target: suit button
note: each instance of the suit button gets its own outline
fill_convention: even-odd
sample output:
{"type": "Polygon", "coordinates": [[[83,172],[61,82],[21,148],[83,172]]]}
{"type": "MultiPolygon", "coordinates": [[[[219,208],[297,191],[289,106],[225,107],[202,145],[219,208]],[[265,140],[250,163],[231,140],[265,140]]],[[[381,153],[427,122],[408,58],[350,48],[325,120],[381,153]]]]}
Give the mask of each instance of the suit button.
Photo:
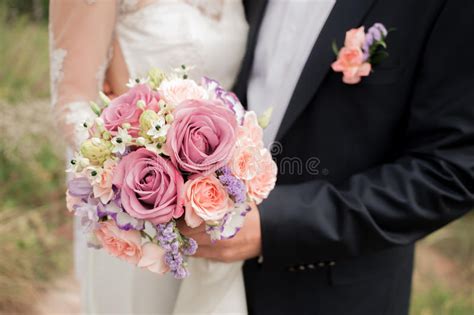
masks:
{"type": "Polygon", "coordinates": [[[332,262],[329,262],[329,266],[334,266],[336,263],[334,261],[330,261],[332,262]]]}
{"type": "Polygon", "coordinates": [[[299,270],[304,271],[306,269],[304,265],[300,265],[299,267],[298,265],[299,270]]]}
{"type": "Polygon", "coordinates": [[[315,269],[315,265],[313,264],[309,264],[307,265],[308,269],[315,269]]]}
{"type": "Polygon", "coordinates": [[[295,272],[296,270],[293,266],[291,267],[289,267],[288,270],[290,272],[295,272]]]}
{"type": "Polygon", "coordinates": [[[319,262],[318,265],[318,267],[323,268],[321,267],[325,267],[325,263],[323,262],[319,262]]]}

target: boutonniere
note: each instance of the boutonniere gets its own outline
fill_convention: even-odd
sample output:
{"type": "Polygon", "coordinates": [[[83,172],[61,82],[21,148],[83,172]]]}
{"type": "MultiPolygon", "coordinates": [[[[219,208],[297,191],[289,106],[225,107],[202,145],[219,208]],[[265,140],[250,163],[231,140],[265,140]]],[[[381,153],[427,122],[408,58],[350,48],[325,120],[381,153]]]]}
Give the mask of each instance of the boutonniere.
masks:
{"type": "Polygon", "coordinates": [[[347,84],[356,84],[360,82],[362,77],[366,77],[371,73],[373,66],[388,56],[387,47],[385,40],[389,32],[382,23],[375,23],[365,34],[364,27],[349,30],[346,34],[344,45],[340,50],[334,41],[332,48],[338,59],[332,65],[332,69],[336,72],[343,72],[343,82],[347,84]]]}

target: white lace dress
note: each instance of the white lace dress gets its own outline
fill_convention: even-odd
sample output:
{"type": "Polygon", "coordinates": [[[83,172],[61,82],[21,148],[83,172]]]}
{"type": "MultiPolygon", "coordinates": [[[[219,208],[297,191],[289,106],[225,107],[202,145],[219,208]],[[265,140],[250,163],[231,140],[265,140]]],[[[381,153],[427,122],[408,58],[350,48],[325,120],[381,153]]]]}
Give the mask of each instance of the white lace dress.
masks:
{"type": "MultiPolygon", "coordinates": [[[[241,0],[51,0],[50,13],[50,41],[52,106],[61,131],[73,147],[84,138],[83,122],[93,116],[88,104],[89,100],[96,100],[103,83],[106,70],[113,51],[112,47],[119,47],[131,78],[141,77],[152,67],[170,70],[182,64],[194,65],[195,69],[190,74],[192,78],[198,79],[203,75],[216,79],[226,88],[230,88],[235,80],[244,53],[247,30],[241,0]]],[[[245,294],[240,263],[223,264],[197,259],[190,259],[191,276],[183,281],[174,280],[170,275],[157,276],[147,271],[142,271],[103,252],[87,248],[80,230],[76,227],[76,271],[81,284],[84,313],[90,314],[169,314],[198,313],[203,314],[246,313],[245,294]]]]}

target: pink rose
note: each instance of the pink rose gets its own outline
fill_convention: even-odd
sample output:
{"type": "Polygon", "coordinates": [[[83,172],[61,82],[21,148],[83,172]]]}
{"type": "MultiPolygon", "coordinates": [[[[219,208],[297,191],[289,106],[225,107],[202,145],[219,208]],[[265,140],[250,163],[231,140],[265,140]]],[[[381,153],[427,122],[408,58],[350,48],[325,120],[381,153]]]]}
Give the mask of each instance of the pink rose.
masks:
{"type": "Polygon", "coordinates": [[[134,137],[138,137],[139,125],[139,119],[143,110],[137,106],[137,101],[143,101],[145,104],[145,109],[151,109],[155,111],[159,110],[158,102],[160,98],[158,92],[153,91],[147,84],[139,84],[130,89],[128,92],[111,101],[111,102],[104,110],[101,115],[101,117],[104,121],[104,126],[112,135],[116,135],[118,128],[122,126],[125,123],[129,123],[132,127],[128,133],[134,137]]]}
{"type": "Polygon", "coordinates": [[[112,183],[121,189],[120,194],[121,202],[124,209],[129,215],[135,218],[149,220],[154,224],[167,223],[173,218],[179,218],[184,212],[181,199],[181,194],[184,182],[180,173],[173,165],[170,161],[163,158],[155,153],[143,148],[129,154],[123,158],[117,167],[112,183]]]}
{"type": "Polygon", "coordinates": [[[143,268],[145,268],[154,273],[160,274],[160,275],[164,274],[170,270],[164,259],[165,251],[161,247],[156,244],[148,242],[142,246],[142,256],[137,266],[143,268]]]}
{"type": "Polygon", "coordinates": [[[192,80],[174,79],[176,80],[165,81],[159,86],[160,94],[164,101],[169,105],[174,107],[186,100],[197,99],[207,99],[208,97],[206,90],[196,84],[196,82],[192,80]]]}
{"type": "Polygon", "coordinates": [[[183,171],[191,173],[209,173],[221,167],[227,163],[232,155],[236,139],[236,134],[237,122],[233,112],[216,101],[196,100],[189,100],[180,104],[174,112],[174,121],[168,132],[166,146],[173,164],[183,171]]]}
{"type": "Polygon", "coordinates": [[[248,194],[253,200],[256,204],[260,204],[269,194],[273,189],[276,183],[277,169],[276,163],[273,160],[271,155],[267,149],[261,149],[261,158],[259,164],[258,171],[257,175],[250,180],[246,181],[246,185],[248,189],[248,194]]]}
{"type": "Polygon", "coordinates": [[[193,228],[199,226],[204,221],[217,221],[223,218],[226,213],[233,209],[234,205],[225,188],[216,177],[212,175],[202,177],[198,177],[193,180],[189,180],[185,185],[185,208],[186,206],[185,219],[187,225],[193,228]]]}
{"type": "Polygon", "coordinates": [[[138,263],[142,256],[141,241],[141,237],[139,232],[135,230],[131,230],[127,231],[119,229],[113,221],[106,221],[104,222],[100,222],[97,230],[95,230],[95,235],[105,250],[110,254],[131,263],[136,264],[138,263]]]}
{"type": "Polygon", "coordinates": [[[337,72],[343,72],[343,82],[347,84],[355,84],[361,81],[361,77],[370,75],[371,68],[371,64],[367,62],[364,62],[364,58],[362,50],[359,48],[351,48],[343,47],[339,52],[338,58],[332,65],[332,69],[337,72]]]}
{"type": "Polygon", "coordinates": [[[352,29],[346,32],[346,34],[344,46],[348,48],[360,48],[362,47],[365,40],[365,36],[364,27],[361,27],[356,29],[352,29]]]}

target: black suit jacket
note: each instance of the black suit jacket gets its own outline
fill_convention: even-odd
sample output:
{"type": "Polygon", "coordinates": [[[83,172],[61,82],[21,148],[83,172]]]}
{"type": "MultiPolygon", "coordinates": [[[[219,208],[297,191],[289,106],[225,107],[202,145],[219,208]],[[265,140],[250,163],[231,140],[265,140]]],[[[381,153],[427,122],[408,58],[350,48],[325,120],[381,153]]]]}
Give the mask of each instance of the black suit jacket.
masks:
{"type": "MultiPolygon", "coordinates": [[[[280,170],[277,186],[268,199],[260,205],[263,251],[263,264],[253,260],[247,262],[244,269],[249,311],[253,314],[345,314],[358,315],[407,314],[413,261],[413,245],[416,241],[474,208],[474,0],[338,0],[317,41],[303,71],[277,136],[278,145],[273,148],[280,170]],[[387,40],[389,57],[374,67],[374,72],[357,85],[344,85],[339,74],[329,68],[335,57],[330,47],[334,39],[341,45],[348,29],[360,26],[370,27],[377,21],[397,30],[390,33],[387,40]]],[[[246,5],[250,28],[248,49],[235,90],[244,104],[259,28],[265,10],[266,0],[249,0],[246,5]]]]}

